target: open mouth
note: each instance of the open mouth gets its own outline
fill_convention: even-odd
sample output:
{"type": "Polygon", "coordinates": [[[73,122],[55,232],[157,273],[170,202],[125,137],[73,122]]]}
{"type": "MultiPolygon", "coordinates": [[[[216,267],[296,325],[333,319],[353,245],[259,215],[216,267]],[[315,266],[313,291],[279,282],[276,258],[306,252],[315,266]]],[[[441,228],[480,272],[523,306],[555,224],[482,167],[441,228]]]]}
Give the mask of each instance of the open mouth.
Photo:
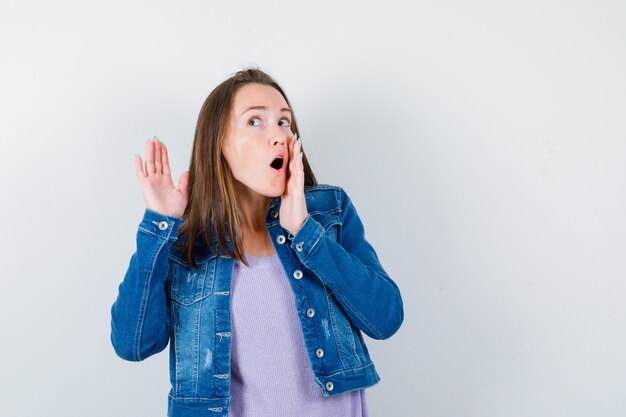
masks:
{"type": "Polygon", "coordinates": [[[283,159],[282,157],[278,157],[274,159],[270,165],[273,168],[277,170],[279,170],[282,168],[283,164],[283,159]]]}

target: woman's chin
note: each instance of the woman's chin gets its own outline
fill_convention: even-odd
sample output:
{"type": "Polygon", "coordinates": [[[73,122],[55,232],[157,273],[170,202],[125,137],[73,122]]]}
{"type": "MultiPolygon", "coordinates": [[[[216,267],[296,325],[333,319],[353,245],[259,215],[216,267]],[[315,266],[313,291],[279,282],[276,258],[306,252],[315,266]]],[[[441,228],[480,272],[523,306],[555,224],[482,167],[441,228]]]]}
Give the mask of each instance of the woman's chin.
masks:
{"type": "Polygon", "coordinates": [[[269,197],[277,197],[281,196],[284,192],[285,187],[283,186],[281,187],[273,187],[273,188],[270,192],[269,197]]]}
{"type": "Polygon", "coordinates": [[[268,184],[268,183],[262,185],[258,183],[254,184],[252,182],[248,183],[244,183],[236,179],[236,188],[241,188],[238,190],[246,193],[253,192],[260,195],[267,197],[278,197],[282,195],[286,187],[286,183],[285,179],[276,181],[276,179],[268,184]]]}
{"type": "Polygon", "coordinates": [[[272,197],[272,198],[281,196],[283,193],[285,189],[285,185],[274,184],[274,185],[261,189],[255,189],[256,193],[257,193],[266,197],[272,197]]]}
{"type": "Polygon", "coordinates": [[[282,195],[284,193],[286,185],[286,180],[281,180],[283,181],[278,181],[272,184],[269,190],[270,194],[269,196],[273,197],[277,197],[282,195]]]}

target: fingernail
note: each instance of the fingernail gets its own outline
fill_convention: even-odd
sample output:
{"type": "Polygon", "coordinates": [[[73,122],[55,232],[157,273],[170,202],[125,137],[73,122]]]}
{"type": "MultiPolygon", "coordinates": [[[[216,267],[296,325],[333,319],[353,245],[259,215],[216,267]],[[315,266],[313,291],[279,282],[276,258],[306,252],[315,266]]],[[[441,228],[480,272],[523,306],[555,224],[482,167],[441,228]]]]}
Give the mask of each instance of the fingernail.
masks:
{"type": "Polygon", "coordinates": [[[298,141],[299,139],[298,140],[298,135],[296,132],[294,136],[294,141],[298,141]]]}
{"type": "Polygon", "coordinates": [[[303,157],[303,153],[304,152],[300,151],[300,156],[301,160],[303,157]]]}

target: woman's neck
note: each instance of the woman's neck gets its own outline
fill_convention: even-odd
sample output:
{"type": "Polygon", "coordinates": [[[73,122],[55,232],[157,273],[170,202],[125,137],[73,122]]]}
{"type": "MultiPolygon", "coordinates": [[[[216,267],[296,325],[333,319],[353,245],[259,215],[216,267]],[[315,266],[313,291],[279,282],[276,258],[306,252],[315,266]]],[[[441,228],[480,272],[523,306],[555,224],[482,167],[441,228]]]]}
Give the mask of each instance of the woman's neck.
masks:
{"type": "Polygon", "coordinates": [[[274,198],[261,195],[250,189],[237,181],[235,187],[236,195],[240,211],[240,226],[244,229],[253,232],[262,232],[267,231],[265,217],[267,209],[274,198]]]}

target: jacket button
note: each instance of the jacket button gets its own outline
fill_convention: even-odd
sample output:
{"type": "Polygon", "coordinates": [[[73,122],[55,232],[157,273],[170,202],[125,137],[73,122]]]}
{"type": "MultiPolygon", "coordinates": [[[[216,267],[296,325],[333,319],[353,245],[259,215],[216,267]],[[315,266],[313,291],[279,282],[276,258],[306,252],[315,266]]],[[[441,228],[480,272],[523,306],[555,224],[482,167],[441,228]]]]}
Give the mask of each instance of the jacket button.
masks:
{"type": "Polygon", "coordinates": [[[302,271],[298,270],[295,270],[293,274],[294,278],[299,280],[300,279],[304,276],[303,275],[302,271]]]}
{"type": "Polygon", "coordinates": [[[168,223],[166,221],[162,221],[158,223],[158,226],[160,230],[166,230],[168,227],[168,223]]]}
{"type": "Polygon", "coordinates": [[[281,235],[277,236],[276,240],[279,244],[283,244],[285,241],[286,240],[284,235],[281,235]]]}
{"type": "Polygon", "coordinates": [[[323,349],[319,348],[318,348],[315,353],[317,354],[315,355],[319,358],[323,357],[324,353],[323,349]]]}
{"type": "Polygon", "coordinates": [[[313,308],[309,308],[306,312],[306,315],[309,317],[313,317],[315,313],[315,310],[313,308]]]}
{"type": "Polygon", "coordinates": [[[334,384],[330,381],[328,381],[325,386],[328,391],[332,391],[334,387],[334,384]]]}
{"type": "Polygon", "coordinates": [[[273,218],[277,218],[279,214],[277,210],[273,209],[271,212],[271,217],[273,218]]]}
{"type": "Polygon", "coordinates": [[[305,242],[300,242],[295,245],[297,250],[297,251],[302,252],[303,250],[303,243],[305,242]]]}

